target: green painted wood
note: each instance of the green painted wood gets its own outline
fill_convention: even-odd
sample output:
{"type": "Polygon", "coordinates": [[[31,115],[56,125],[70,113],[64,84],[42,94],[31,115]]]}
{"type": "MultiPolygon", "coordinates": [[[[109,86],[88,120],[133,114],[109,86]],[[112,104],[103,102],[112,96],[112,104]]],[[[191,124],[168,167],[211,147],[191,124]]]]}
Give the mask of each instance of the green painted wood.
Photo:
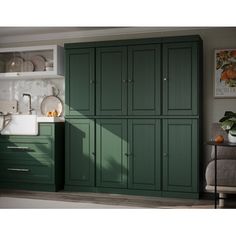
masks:
{"type": "Polygon", "coordinates": [[[160,120],[148,119],[133,119],[128,121],[129,143],[128,160],[129,182],[128,187],[129,189],[152,190],[161,190],[161,163],[160,158],[161,146],[161,131],[160,120]]]}
{"type": "MultiPolygon", "coordinates": [[[[156,192],[164,196],[190,197],[198,195],[198,157],[199,153],[198,146],[198,132],[199,106],[200,54],[199,46],[201,39],[197,36],[187,36],[183,37],[172,37],[149,39],[112,41],[69,44],[65,45],[67,55],[73,52],[85,52],[94,58],[90,66],[95,67],[91,70],[96,78],[96,93],[94,98],[96,106],[96,113],[72,111],[66,113],[66,118],[88,117],[96,120],[96,130],[95,134],[96,146],[96,166],[94,179],[96,184],[90,186],[76,181],[67,183],[64,189],[93,189],[94,191],[123,192],[138,194],[156,192]],[[135,154],[136,158],[124,157],[126,152],[135,154]],[[161,153],[168,153],[167,157],[160,157],[161,153]],[[121,84],[122,80],[127,80],[128,84],[121,84]]],[[[88,96],[83,96],[83,104],[89,101],[88,96]]],[[[80,89],[74,89],[78,94],[82,86],[76,86],[80,89]]],[[[66,89],[66,97],[70,91],[66,89]]],[[[85,88],[81,94],[87,93],[85,88]]],[[[78,104],[75,96],[74,104],[78,104]]],[[[73,134],[71,138],[75,139],[73,134]]]]}
{"type": "Polygon", "coordinates": [[[39,163],[38,165],[34,164],[34,165],[21,164],[21,163],[16,162],[14,163],[8,163],[0,166],[0,175],[1,181],[6,182],[12,182],[17,183],[21,182],[28,183],[48,183],[52,184],[54,183],[54,179],[52,169],[52,164],[39,163]]]}
{"type": "Polygon", "coordinates": [[[35,136],[17,135],[19,136],[0,136],[0,186],[4,186],[8,184],[12,188],[16,188],[37,190],[37,185],[39,190],[56,191],[63,188],[64,178],[64,123],[39,123],[39,135],[35,136]],[[22,149],[13,149],[16,147],[25,147],[22,149]]]}
{"type": "Polygon", "coordinates": [[[96,51],[96,115],[127,115],[127,47],[109,47],[107,48],[97,48],[96,51]]]}
{"type": "Polygon", "coordinates": [[[197,43],[171,43],[163,45],[163,115],[198,115],[198,81],[199,69],[197,43]]]}
{"type": "Polygon", "coordinates": [[[65,110],[66,116],[81,116],[94,115],[95,111],[94,110],[94,88],[95,84],[94,65],[95,55],[93,47],[92,48],[84,49],[67,50],[65,55],[66,61],[66,71],[65,75],[66,91],[65,106],[65,110]]]}
{"type": "Polygon", "coordinates": [[[124,46],[131,45],[131,46],[135,45],[156,44],[168,42],[191,42],[195,41],[197,42],[201,41],[201,39],[199,35],[188,35],[184,36],[180,36],[172,37],[174,36],[169,37],[149,38],[138,39],[118,40],[109,40],[103,41],[89,42],[69,43],[65,43],[63,47],[67,50],[72,49],[84,48],[99,47],[105,47],[120,46],[124,46]]]}
{"type": "Polygon", "coordinates": [[[165,119],[163,122],[163,191],[184,192],[190,192],[194,193],[198,192],[198,152],[199,152],[198,147],[198,121],[195,119],[165,119]]]}
{"type": "Polygon", "coordinates": [[[65,126],[64,122],[58,122],[60,123],[55,123],[54,126],[55,128],[53,134],[54,139],[53,144],[53,148],[52,150],[54,158],[54,172],[55,180],[54,178],[55,184],[55,191],[57,191],[63,189],[64,189],[65,177],[65,126]]]}
{"type": "Polygon", "coordinates": [[[72,119],[66,121],[66,136],[65,142],[66,140],[65,163],[65,184],[68,185],[94,186],[94,150],[94,121],[87,119],[72,119]]]}
{"type": "Polygon", "coordinates": [[[127,188],[127,158],[125,154],[127,153],[127,121],[118,119],[98,119],[96,125],[96,142],[97,146],[96,157],[96,185],[100,187],[108,187],[127,188]]]}
{"type": "Polygon", "coordinates": [[[160,44],[154,45],[147,45],[129,46],[128,49],[128,115],[159,115],[160,113],[161,99],[160,86],[161,66],[160,62],[161,58],[160,44]]]}

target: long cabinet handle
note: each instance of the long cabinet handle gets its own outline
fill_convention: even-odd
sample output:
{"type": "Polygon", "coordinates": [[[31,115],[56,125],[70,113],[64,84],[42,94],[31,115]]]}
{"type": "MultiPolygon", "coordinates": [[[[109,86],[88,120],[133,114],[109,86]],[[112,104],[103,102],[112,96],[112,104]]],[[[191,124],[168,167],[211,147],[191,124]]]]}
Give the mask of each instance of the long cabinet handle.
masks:
{"type": "Polygon", "coordinates": [[[28,150],[31,148],[27,147],[23,147],[11,146],[7,146],[7,149],[11,149],[24,150],[28,150]]]}
{"type": "Polygon", "coordinates": [[[21,168],[7,168],[8,171],[12,171],[21,172],[29,172],[30,170],[31,169],[21,168]]]}

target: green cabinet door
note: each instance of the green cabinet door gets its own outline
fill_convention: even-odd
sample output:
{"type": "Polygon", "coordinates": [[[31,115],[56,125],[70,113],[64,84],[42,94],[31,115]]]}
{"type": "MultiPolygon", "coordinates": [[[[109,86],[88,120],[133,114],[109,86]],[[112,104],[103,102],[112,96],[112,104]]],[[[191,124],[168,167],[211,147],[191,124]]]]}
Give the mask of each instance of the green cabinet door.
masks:
{"type": "Polygon", "coordinates": [[[160,120],[150,119],[133,119],[129,120],[128,127],[129,149],[128,154],[128,165],[129,173],[128,177],[129,179],[128,188],[132,189],[149,190],[160,190],[161,172],[161,164],[160,159],[161,149],[160,145],[161,139],[161,131],[160,120]]]}
{"type": "Polygon", "coordinates": [[[128,115],[160,115],[161,98],[160,89],[161,61],[161,52],[159,44],[155,44],[151,45],[147,45],[129,46],[128,49],[128,115]]]}
{"type": "Polygon", "coordinates": [[[94,48],[87,48],[85,49],[71,49],[66,50],[66,73],[65,77],[66,89],[65,110],[66,116],[77,116],[82,117],[80,116],[94,115],[94,88],[95,84],[94,71],[94,48]]]}
{"type": "Polygon", "coordinates": [[[119,119],[98,119],[96,126],[96,143],[97,147],[96,154],[96,176],[97,186],[101,187],[127,188],[127,156],[126,158],[127,150],[127,121],[119,119]]]}
{"type": "Polygon", "coordinates": [[[198,77],[199,73],[198,62],[198,44],[193,42],[194,43],[168,43],[164,44],[163,49],[163,115],[198,115],[198,77]]]}
{"type": "Polygon", "coordinates": [[[96,115],[127,115],[127,47],[102,47],[96,49],[96,115]]]}
{"type": "Polygon", "coordinates": [[[186,192],[198,192],[198,133],[197,128],[198,124],[198,120],[194,119],[165,119],[163,125],[163,191],[186,192]]]}
{"type": "Polygon", "coordinates": [[[66,121],[66,146],[65,169],[65,184],[68,185],[93,186],[94,186],[94,164],[95,166],[94,159],[94,121],[86,119],[71,119],[66,121]]]}

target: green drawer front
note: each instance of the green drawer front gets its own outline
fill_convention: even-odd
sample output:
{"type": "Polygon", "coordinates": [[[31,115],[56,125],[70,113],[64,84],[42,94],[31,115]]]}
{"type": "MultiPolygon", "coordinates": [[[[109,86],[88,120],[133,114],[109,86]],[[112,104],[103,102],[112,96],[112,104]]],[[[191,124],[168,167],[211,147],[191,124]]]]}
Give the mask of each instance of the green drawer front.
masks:
{"type": "Polygon", "coordinates": [[[46,164],[37,165],[39,166],[33,165],[16,164],[12,164],[0,165],[0,182],[13,182],[17,183],[21,182],[30,183],[53,183],[53,176],[52,165],[50,164],[46,165],[46,164]]]}
{"type": "Polygon", "coordinates": [[[54,124],[39,124],[39,134],[37,135],[42,136],[52,136],[54,132],[54,124]]]}
{"type": "Polygon", "coordinates": [[[24,154],[22,153],[35,154],[50,154],[52,150],[51,149],[51,141],[49,140],[37,140],[37,143],[35,140],[32,144],[32,141],[22,139],[15,142],[7,142],[9,141],[4,142],[0,142],[0,150],[1,156],[0,158],[6,154],[11,153],[24,154]]]}
{"type": "Polygon", "coordinates": [[[20,153],[9,153],[2,155],[0,152],[0,165],[4,165],[14,163],[32,165],[51,164],[53,164],[53,160],[51,155],[40,154],[36,154],[20,153]]]}

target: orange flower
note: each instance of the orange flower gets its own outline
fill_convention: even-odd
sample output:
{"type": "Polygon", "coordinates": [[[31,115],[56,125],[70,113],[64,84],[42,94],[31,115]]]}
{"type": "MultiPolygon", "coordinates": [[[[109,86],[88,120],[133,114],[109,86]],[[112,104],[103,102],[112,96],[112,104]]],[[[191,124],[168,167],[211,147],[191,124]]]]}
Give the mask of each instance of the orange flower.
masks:
{"type": "Polygon", "coordinates": [[[236,49],[235,51],[231,51],[230,55],[231,57],[235,57],[236,59],[236,49]]]}

